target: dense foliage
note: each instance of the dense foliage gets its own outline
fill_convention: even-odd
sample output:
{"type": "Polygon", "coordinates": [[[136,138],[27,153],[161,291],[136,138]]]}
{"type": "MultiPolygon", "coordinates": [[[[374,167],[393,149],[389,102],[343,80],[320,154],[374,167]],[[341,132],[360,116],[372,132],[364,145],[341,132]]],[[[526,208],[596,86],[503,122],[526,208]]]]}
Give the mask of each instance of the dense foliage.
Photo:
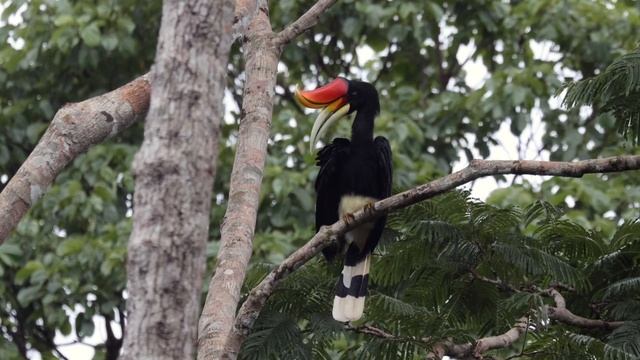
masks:
{"type": "MultiPolygon", "coordinates": [[[[544,201],[538,201],[524,209],[516,207],[500,208],[474,200],[465,192],[452,192],[392,215],[387,232],[372,264],[370,295],[364,318],[346,329],[331,319],[330,306],[337,266],[327,266],[324,261],[315,261],[290,277],[272,299],[256,331],[245,344],[244,359],[263,359],[265,352],[280,354],[280,358],[332,358],[338,354],[345,359],[368,359],[425,358],[433,345],[446,339],[461,343],[505,332],[522,316],[528,317],[530,333],[512,347],[487,354],[499,358],[526,353],[537,358],[588,358],[636,359],[640,354],[640,300],[638,296],[639,276],[637,267],[640,244],[637,239],[640,223],[633,221],[625,223],[613,234],[607,235],[583,227],[571,220],[559,209],[544,201]],[[581,329],[549,322],[547,305],[556,306],[545,290],[554,286],[565,293],[568,307],[577,314],[587,317],[595,315],[614,320],[631,320],[628,324],[615,330],[598,329],[584,333],[581,329]],[[367,325],[382,330],[387,336],[370,336],[367,325]]],[[[269,268],[257,263],[248,282],[248,288],[269,268]]]]}
{"type": "MultiPolygon", "coordinates": [[[[70,343],[72,339],[86,340],[95,333],[108,335],[107,343],[96,346],[96,358],[115,359],[121,346],[117,335],[124,327],[124,301],[126,246],[131,226],[127,213],[131,208],[133,186],[130,165],[142,135],[141,123],[113,141],[95,147],[80,157],[57,180],[44,197],[22,221],[12,237],[0,247],[0,318],[2,337],[0,341],[0,359],[25,358],[26,352],[36,350],[45,359],[61,357],[55,343],[70,343]],[[109,328],[95,329],[94,316],[112,323],[109,328]]],[[[160,10],[160,2],[118,1],[7,1],[1,19],[0,42],[11,46],[3,46],[0,52],[0,175],[0,190],[15,172],[37,142],[56,110],[65,104],[103,93],[127,82],[148,70],[153,57],[160,10]]]]}
{"type": "Polygon", "coordinates": [[[572,107],[579,105],[589,105],[597,107],[604,113],[608,113],[616,118],[620,132],[636,144],[640,138],[640,109],[637,100],[640,95],[640,48],[617,59],[599,75],[566,85],[567,93],[564,100],[565,104],[572,107]]]}
{"type": "MultiPolygon", "coordinates": [[[[311,185],[316,172],[306,139],[313,120],[291,100],[295,83],[313,86],[339,75],[373,81],[382,94],[382,110],[375,131],[388,137],[394,150],[395,188],[405,189],[451,171],[453,165],[475,156],[486,157],[503,142],[505,132],[517,137],[518,157],[530,149],[541,158],[560,160],[637,153],[633,142],[624,143],[606,101],[626,97],[614,109],[633,112],[636,117],[619,117],[627,130],[637,124],[637,67],[615,66],[635,61],[640,10],[634,1],[531,0],[515,1],[460,0],[418,1],[337,1],[315,28],[284,49],[252,265],[247,291],[271,267],[312,236],[314,199],[311,185]],[[577,106],[565,109],[550,100],[566,82],[598,75],[602,82],[624,80],[605,95],[597,85],[568,101],[569,105],[594,104],[591,110],[577,106]],[[487,69],[482,79],[473,76],[478,70],[487,69]]],[[[640,294],[638,263],[640,229],[635,221],[640,200],[637,176],[632,173],[571,179],[548,179],[541,183],[518,178],[504,184],[483,203],[465,193],[452,193],[394,215],[373,267],[372,286],[365,321],[394,336],[386,339],[345,328],[329,319],[331,292],[339,266],[317,259],[297,272],[278,290],[245,346],[242,357],[251,358],[268,352],[279,358],[384,358],[422,358],[432,344],[446,337],[461,342],[503,332],[524,314],[539,328],[514,347],[491,354],[500,359],[521,352],[540,358],[565,358],[567,353],[582,358],[640,356],[637,321],[614,331],[589,331],[549,322],[539,316],[551,299],[535,289],[559,282],[572,290],[564,292],[571,310],[585,317],[638,321],[640,294]],[[505,283],[501,286],[475,278],[474,274],[505,283]]],[[[118,335],[108,334],[123,327],[125,246],[130,228],[132,180],[129,165],[142,136],[139,126],[81,156],[63,173],[0,250],[0,359],[18,359],[35,350],[45,358],[59,357],[56,334],[73,335],[83,342],[95,333],[107,333],[107,344],[96,346],[96,358],[112,358],[119,348],[118,335]],[[93,320],[97,315],[112,323],[107,329],[96,329],[93,320]]],[[[0,49],[0,190],[23,162],[58,107],[112,89],[147,71],[153,58],[161,1],[14,0],[6,3],[0,19],[0,41],[11,44],[0,49]]],[[[208,255],[214,261],[232,161],[238,111],[231,111],[223,130],[208,255]]],[[[280,29],[312,5],[312,0],[271,1],[271,17],[275,29],[280,29]]],[[[243,80],[240,48],[235,48],[229,71],[230,103],[240,104],[243,80]]],[[[335,132],[345,136],[347,124],[335,132]]]]}

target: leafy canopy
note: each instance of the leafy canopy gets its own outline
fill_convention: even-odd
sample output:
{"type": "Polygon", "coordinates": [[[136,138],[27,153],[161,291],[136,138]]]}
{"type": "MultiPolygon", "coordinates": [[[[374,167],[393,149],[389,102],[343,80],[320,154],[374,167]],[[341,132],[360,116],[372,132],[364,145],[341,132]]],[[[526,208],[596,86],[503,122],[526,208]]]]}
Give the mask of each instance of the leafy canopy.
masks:
{"type": "MultiPolygon", "coordinates": [[[[634,146],[621,147],[615,122],[597,102],[592,113],[558,107],[548,100],[568,81],[604,74],[611,62],[635,49],[640,15],[635,1],[529,0],[514,2],[476,0],[416,1],[345,0],[336,3],[314,28],[284,48],[256,232],[252,270],[244,289],[248,290],[262,275],[312,236],[314,199],[311,185],[317,171],[305,140],[313,120],[291,100],[295,83],[314,86],[339,75],[373,81],[382,94],[382,110],[375,131],[389,138],[394,152],[395,187],[402,190],[449,172],[455,163],[476,156],[488,157],[491,148],[503,142],[501,127],[518,138],[519,147],[527,147],[530,132],[543,133],[535,151],[556,161],[638,152],[634,146]],[[476,68],[487,69],[483,81],[468,82],[476,68]]],[[[534,318],[548,298],[532,293],[513,293],[470,277],[468,270],[475,266],[479,275],[511,282],[517,287],[563,281],[577,290],[567,295],[572,311],[589,317],[589,301],[607,304],[598,309],[606,318],[638,320],[637,277],[637,205],[640,201],[637,175],[589,176],[579,180],[550,179],[537,186],[520,179],[491,195],[486,205],[459,193],[395,214],[375,262],[367,318],[401,340],[390,341],[346,330],[328,317],[332,287],[340,266],[316,260],[294,274],[270,301],[242,355],[249,358],[261,351],[285,358],[411,357],[424,354],[428,346],[422,337],[450,337],[462,341],[504,331],[526,312],[534,318]]],[[[93,318],[113,319],[113,331],[123,324],[126,243],[130,229],[132,178],[129,164],[143,136],[140,124],[78,158],[58,179],[0,250],[0,359],[23,359],[27,351],[40,353],[47,360],[57,355],[56,334],[71,334],[83,341],[96,331],[93,318]]],[[[153,59],[161,1],[13,0],[5,3],[0,19],[0,42],[14,44],[0,49],[0,190],[23,162],[60,106],[108,91],[147,71],[153,59]]],[[[240,49],[235,49],[229,70],[230,117],[223,127],[208,252],[210,269],[215,258],[229,184],[244,77],[240,49]]],[[[545,331],[527,334],[527,350],[545,349],[542,355],[593,352],[595,358],[605,350],[602,344],[633,354],[633,325],[609,333],[585,333],[563,326],[552,326],[545,331]]],[[[274,29],[280,29],[312,6],[313,0],[282,0],[269,3],[274,29]]],[[[118,352],[119,343],[115,340],[95,347],[97,360],[118,352]]],[[[349,131],[346,122],[334,135],[343,136],[349,131]]]]}

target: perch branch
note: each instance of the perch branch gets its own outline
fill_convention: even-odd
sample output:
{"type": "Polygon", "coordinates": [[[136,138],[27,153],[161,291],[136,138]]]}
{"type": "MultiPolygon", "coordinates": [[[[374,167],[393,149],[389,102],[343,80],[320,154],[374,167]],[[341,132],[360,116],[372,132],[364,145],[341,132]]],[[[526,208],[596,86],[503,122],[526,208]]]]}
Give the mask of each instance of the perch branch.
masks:
{"type": "Polygon", "coordinates": [[[352,221],[348,224],[341,220],[330,226],[323,226],[317,234],[308,242],[288,257],[270,273],[252,290],[240,309],[234,325],[234,333],[246,338],[266,301],[280,281],[312,258],[323,248],[327,246],[339,236],[349,230],[365,222],[370,221],[379,216],[433,197],[481,177],[504,174],[518,174],[545,175],[569,177],[580,177],[585,174],[616,172],[640,169],[640,156],[619,156],[606,158],[585,160],[573,162],[560,162],[517,160],[474,160],[466,168],[446,176],[382,200],[375,203],[371,209],[357,211],[354,215],[352,221]]]}
{"type": "Polygon", "coordinates": [[[145,116],[149,106],[150,92],[149,76],[145,74],[129,83],[108,93],[77,103],[69,103],[59,109],[45,133],[30,155],[0,194],[0,244],[5,240],[25,214],[46,191],[61,171],[74,159],[93,145],[98,144],[107,138],[117,134],[145,116]]]}

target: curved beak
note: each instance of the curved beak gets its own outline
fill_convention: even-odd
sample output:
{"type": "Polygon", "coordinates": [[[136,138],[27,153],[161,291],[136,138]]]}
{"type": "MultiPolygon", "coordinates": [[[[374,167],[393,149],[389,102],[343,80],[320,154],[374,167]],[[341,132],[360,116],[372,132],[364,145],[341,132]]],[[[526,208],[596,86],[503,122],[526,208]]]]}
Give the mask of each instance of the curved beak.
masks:
{"type": "Polygon", "coordinates": [[[313,151],[315,145],[332,125],[349,113],[350,107],[346,97],[348,90],[348,80],[341,78],[337,78],[328,84],[317,89],[308,91],[297,88],[295,92],[295,97],[301,106],[317,109],[322,109],[313,126],[310,138],[310,151],[313,151]]]}

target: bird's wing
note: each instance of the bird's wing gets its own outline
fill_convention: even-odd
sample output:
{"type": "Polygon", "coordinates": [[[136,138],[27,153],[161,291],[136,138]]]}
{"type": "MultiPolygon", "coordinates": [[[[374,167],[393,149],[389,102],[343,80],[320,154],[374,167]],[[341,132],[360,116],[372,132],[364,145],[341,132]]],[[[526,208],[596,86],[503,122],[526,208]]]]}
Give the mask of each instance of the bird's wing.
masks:
{"type": "MultiPolygon", "coordinates": [[[[391,195],[392,183],[392,158],[390,146],[388,141],[385,137],[377,136],[374,141],[374,145],[376,152],[377,167],[376,176],[376,198],[381,199],[387,198],[391,195]]],[[[365,248],[357,252],[351,252],[351,248],[347,253],[347,258],[351,258],[350,262],[354,261],[358,261],[367,254],[371,253],[377,245],[384,229],[387,217],[384,215],[377,218],[371,231],[368,236],[365,248]]]]}
{"type": "Polygon", "coordinates": [[[377,153],[377,164],[378,168],[379,184],[377,198],[382,199],[391,196],[392,184],[392,157],[390,145],[387,139],[381,136],[377,136],[374,141],[374,145],[377,153]]]}
{"type": "MultiPolygon", "coordinates": [[[[332,143],[324,147],[317,155],[317,164],[320,168],[315,184],[316,194],[316,232],[324,225],[330,225],[336,222],[339,218],[338,209],[341,196],[340,189],[340,183],[344,160],[348,158],[350,150],[350,140],[342,138],[335,138],[332,143]]],[[[338,246],[331,246],[322,250],[329,261],[337,254],[338,246]]]]}

